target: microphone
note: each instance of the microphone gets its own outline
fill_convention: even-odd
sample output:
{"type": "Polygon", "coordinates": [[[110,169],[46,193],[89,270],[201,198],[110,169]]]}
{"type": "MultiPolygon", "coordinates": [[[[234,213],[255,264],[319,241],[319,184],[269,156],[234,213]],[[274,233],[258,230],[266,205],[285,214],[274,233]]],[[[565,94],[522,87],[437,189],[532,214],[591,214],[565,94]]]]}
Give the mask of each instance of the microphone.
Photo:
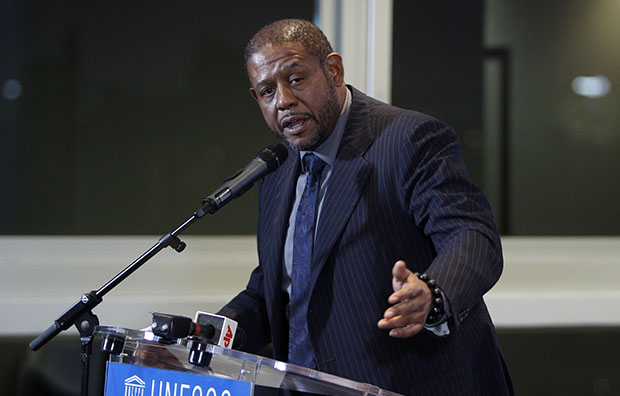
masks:
{"type": "Polygon", "coordinates": [[[155,312],[152,315],[152,319],[151,330],[153,334],[161,338],[165,341],[173,341],[190,336],[200,336],[204,334],[207,337],[212,337],[215,330],[214,328],[202,328],[193,322],[190,318],[182,316],[155,312]]]}
{"type": "Polygon", "coordinates": [[[213,193],[203,200],[203,208],[195,213],[201,218],[207,212],[212,214],[230,201],[240,196],[250,189],[257,180],[276,170],[288,157],[288,152],[285,146],[281,143],[277,143],[269,146],[261,150],[247,165],[225,180],[223,184],[213,193]]]}
{"type": "Polygon", "coordinates": [[[187,317],[162,313],[152,313],[152,320],[151,331],[165,342],[173,342],[178,339],[190,336],[195,336],[200,338],[208,343],[218,345],[230,349],[236,349],[242,347],[245,342],[245,332],[237,326],[237,322],[224,316],[198,311],[194,321],[187,317]]]}
{"type": "Polygon", "coordinates": [[[238,326],[237,322],[224,316],[205,312],[197,311],[195,315],[194,322],[202,328],[208,329],[210,336],[204,337],[207,342],[221,346],[230,349],[237,349],[242,347],[245,343],[246,333],[238,326]],[[214,331],[211,333],[211,328],[214,331]]]}

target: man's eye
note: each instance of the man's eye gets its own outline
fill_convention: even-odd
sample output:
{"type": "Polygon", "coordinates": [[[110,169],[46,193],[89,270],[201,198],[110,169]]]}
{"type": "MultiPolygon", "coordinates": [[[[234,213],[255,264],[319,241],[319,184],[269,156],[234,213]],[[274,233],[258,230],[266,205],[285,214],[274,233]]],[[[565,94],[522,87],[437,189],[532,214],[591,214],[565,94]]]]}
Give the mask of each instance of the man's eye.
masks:
{"type": "Polygon", "coordinates": [[[261,90],[261,96],[268,96],[272,94],[273,93],[273,89],[271,88],[263,88],[265,89],[261,90]]]}
{"type": "Polygon", "coordinates": [[[297,84],[301,82],[302,80],[302,78],[300,77],[294,77],[290,79],[291,84],[297,84]]]}

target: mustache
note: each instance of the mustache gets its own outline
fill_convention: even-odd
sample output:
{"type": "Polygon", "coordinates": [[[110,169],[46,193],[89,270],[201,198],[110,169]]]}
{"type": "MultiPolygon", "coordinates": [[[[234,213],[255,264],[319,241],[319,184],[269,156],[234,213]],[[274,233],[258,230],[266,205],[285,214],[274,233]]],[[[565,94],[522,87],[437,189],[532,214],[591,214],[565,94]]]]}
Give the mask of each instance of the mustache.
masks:
{"type": "Polygon", "coordinates": [[[278,126],[281,130],[284,129],[284,124],[288,122],[289,119],[297,117],[300,118],[306,118],[311,119],[315,121],[317,121],[315,116],[312,114],[308,112],[290,112],[281,117],[278,121],[278,126]]]}

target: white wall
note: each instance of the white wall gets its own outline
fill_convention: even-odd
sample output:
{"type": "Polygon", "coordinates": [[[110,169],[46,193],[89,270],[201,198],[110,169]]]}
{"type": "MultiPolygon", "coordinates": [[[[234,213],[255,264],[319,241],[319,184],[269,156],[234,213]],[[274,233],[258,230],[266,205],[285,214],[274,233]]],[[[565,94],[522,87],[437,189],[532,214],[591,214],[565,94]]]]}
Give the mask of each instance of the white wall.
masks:
{"type": "MultiPolygon", "coordinates": [[[[100,288],[156,242],[159,236],[56,237],[8,237],[0,237],[0,315],[4,319],[0,324],[0,334],[38,333],[47,328],[56,318],[77,301],[83,293],[100,288]]],[[[178,253],[169,248],[161,252],[105,296],[103,302],[93,310],[102,324],[133,328],[142,328],[150,324],[151,312],[171,313],[193,317],[196,310],[214,312],[245,286],[252,268],[257,265],[255,237],[182,237],[188,246],[183,253],[178,253]]]]}
{"type": "MultiPolygon", "coordinates": [[[[620,325],[620,237],[600,238],[550,238],[506,237],[504,241],[505,270],[501,280],[485,298],[497,327],[593,325],[620,325]]],[[[0,335],[19,334],[38,334],[44,330],[85,292],[98,289],[156,242],[158,236],[48,237],[0,236],[0,328],[0,335]]],[[[142,329],[150,323],[150,312],[156,311],[191,316],[198,310],[214,312],[244,287],[251,271],[257,264],[255,240],[253,236],[208,237],[194,236],[183,238],[189,246],[182,254],[167,248],[104,297],[103,303],[93,310],[103,324],[142,329]]]]}

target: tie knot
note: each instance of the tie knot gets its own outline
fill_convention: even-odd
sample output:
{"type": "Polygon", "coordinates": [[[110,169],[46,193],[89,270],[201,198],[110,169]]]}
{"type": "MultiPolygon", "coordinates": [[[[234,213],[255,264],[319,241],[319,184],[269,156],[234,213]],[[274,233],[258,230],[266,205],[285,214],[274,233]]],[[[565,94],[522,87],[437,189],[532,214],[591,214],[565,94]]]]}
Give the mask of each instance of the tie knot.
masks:
{"type": "Polygon", "coordinates": [[[305,168],[309,173],[313,173],[320,174],[326,163],[313,153],[307,153],[303,158],[305,168]]]}

